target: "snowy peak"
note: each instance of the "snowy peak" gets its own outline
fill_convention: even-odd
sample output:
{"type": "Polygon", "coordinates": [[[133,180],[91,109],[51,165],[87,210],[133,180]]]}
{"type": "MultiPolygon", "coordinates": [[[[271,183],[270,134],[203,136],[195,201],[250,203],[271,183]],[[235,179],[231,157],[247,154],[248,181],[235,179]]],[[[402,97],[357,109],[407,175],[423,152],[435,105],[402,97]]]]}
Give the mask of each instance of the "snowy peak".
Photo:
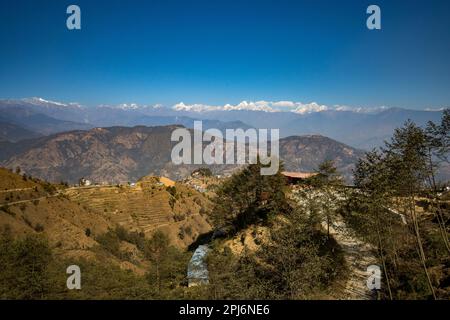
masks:
{"type": "Polygon", "coordinates": [[[220,105],[194,104],[186,104],[182,102],[176,104],[171,108],[175,111],[196,112],[198,113],[214,111],[230,111],[234,110],[239,111],[254,111],[269,112],[273,113],[278,112],[290,112],[302,115],[321,112],[332,111],[349,111],[357,113],[373,113],[380,112],[389,108],[383,106],[371,108],[365,107],[354,107],[342,105],[338,105],[328,106],[314,102],[306,103],[290,101],[266,101],[262,100],[253,102],[254,101],[245,101],[245,100],[235,105],[230,104],[220,105]]]}
{"type": "Polygon", "coordinates": [[[99,108],[105,108],[118,109],[126,111],[145,110],[155,110],[159,109],[163,107],[164,106],[160,104],[152,105],[142,105],[135,103],[121,103],[123,104],[115,105],[108,105],[106,104],[98,105],[99,108]]]}
{"type": "Polygon", "coordinates": [[[27,98],[20,100],[22,101],[36,106],[40,106],[49,108],[54,107],[75,107],[79,108],[82,106],[79,104],[74,102],[70,103],[65,103],[48,100],[38,97],[33,97],[31,98],[27,98]]]}
{"type": "Polygon", "coordinates": [[[123,110],[135,110],[141,108],[140,106],[135,103],[128,104],[124,103],[125,104],[121,104],[116,107],[123,110]]]}

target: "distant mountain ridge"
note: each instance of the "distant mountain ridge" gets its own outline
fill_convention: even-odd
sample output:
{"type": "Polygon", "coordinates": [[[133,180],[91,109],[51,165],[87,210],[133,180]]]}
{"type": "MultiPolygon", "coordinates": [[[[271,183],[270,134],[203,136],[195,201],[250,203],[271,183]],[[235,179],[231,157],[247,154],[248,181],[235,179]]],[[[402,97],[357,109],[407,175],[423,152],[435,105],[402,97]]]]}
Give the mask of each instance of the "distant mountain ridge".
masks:
{"type": "MultiPolygon", "coordinates": [[[[240,111],[216,111],[206,112],[201,115],[206,119],[212,119],[219,118],[225,121],[231,121],[235,119],[239,119],[251,126],[257,128],[280,128],[280,137],[286,137],[294,135],[301,135],[316,134],[323,135],[350,145],[357,148],[368,150],[382,145],[384,140],[391,136],[395,129],[402,126],[409,119],[421,126],[425,126],[430,121],[439,122],[442,115],[442,111],[423,111],[393,108],[392,108],[373,113],[365,113],[349,111],[336,111],[332,110],[300,114],[289,112],[240,111]]],[[[191,113],[184,113],[188,115],[191,113]]]]}
{"type": "Polygon", "coordinates": [[[12,104],[4,104],[0,103],[0,132],[3,132],[2,136],[7,140],[12,142],[60,132],[72,130],[86,130],[92,128],[92,126],[84,123],[78,123],[73,121],[56,119],[28,106],[12,104]]]}
{"type": "MultiPolygon", "coordinates": [[[[11,168],[19,167],[28,174],[54,182],[65,181],[76,183],[82,177],[101,183],[105,182],[112,183],[135,181],[141,177],[149,174],[164,175],[174,179],[179,179],[187,176],[195,169],[204,165],[174,165],[171,160],[171,152],[175,142],[170,141],[172,131],[180,126],[166,126],[152,127],[139,126],[135,127],[119,127],[97,128],[86,131],[74,131],[61,133],[17,143],[0,144],[0,153],[7,155],[0,159],[0,165],[11,168]]],[[[317,136],[292,137],[280,139],[280,156],[284,163],[287,170],[311,171],[317,168],[320,163],[326,160],[334,160],[337,167],[347,178],[351,177],[351,170],[353,165],[362,154],[361,151],[328,138],[317,136]]],[[[212,171],[221,174],[231,172],[238,167],[234,165],[212,165],[212,171]]]]}
{"type": "Polygon", "coordinates": [[[324,136],[318,135],[306,135],[304,136],[291,136],[280,140],[280,156],[284,163],[285,169],[289,171],[293,171],[314,172],[323,161],[331,160],[348,183],[352,181],[352,171],[358,159],[364,156],[364,151],[353,148],[347,145],[324,136]]]}
{"type": "MultiPolygon", "coordinates": [[[[97,127],[128,126],[153,126],[180,125],[192,129],[197,118],[164,112],[165,111],[151,108],[151,114],[144,113],[142,108],[100,106],[92,108],[84,107],[78,104],[67,104],[50,101],[40,98],[17,100],[0,100],[0,133],[4,132],[0,138],[11,142],[73,130],[87,130],[97,127]]],[[[248,129],[250,126],[238,120],[224,122],[218,119],[203,120],[203,129],[215,128],[225,132],[226,129],[233,129],[237,128],[248,129]]]]}
{"type": "Polygon", "coordinates": [[[17,141],[35,138],[41,136],[39,133],[31,131],[16,124],[12,123],[5,119],[0,116],[0,142],[3,141],[17,142],[17,141]]]}
{"type": "Polygon", "coordinates": [[[344,107],[330,108],[314,103],[304,105],[298,104],[292,104],[298,109],[274,112],[274,105],[289,105],[293,103],[285,102],[272,103],[268,106],[266,102],[251,103],[243,102],[238,106],[225,106],[221,108],[216,108],[200,105],[187,106],[181,103],[171,108],[167,108],[159,106],[142,106],[135,104],[124,104],[116,106],[106,106],[86,107],[76,103],[64,103],[51,101],[39,98],[16,100],[0,100],[0,112],[13,117],[14,124],[36,133],[46,135],[58,132],[74,130],[85,130],[95,127],[128,126],[156,126],[178,124],[192,129],[194,120],[203,120],[204,129],[217,128],[221,130],[241,128],[245,129],[251,128],[279,129],[281,138],[296,135],[317,134],[329,137],[355,147],[367,150],[382,145],[384,140],[392,135],[395,128],[402,126],[405,121],[409,119],[422,126],[429,121],[439,122],[443,111],[425,111],[396,108],[382,108],[370,109],[370,112],[363,112],[359,109],[351,109],[344,107]]]}
{"type": "MultiPolygon", "coordinates": [[[[389,136],[409,118],[421,126],[430,121],[439,122],[441,111],[422,111],[392,108],[384,108],[374,112],[360,112],[345,110],[322,110],[318,104],[312,108],[322,111],[301,113],[289,112],[273,112],[253,110],[215,110],[202,112],[168,109],[163,107],[130,105],[86,107],[76,103],[61,103],[39,98],[17,100],[0,100],[0,164],[11,168],[19,166],[30,174],[55,182],[63,181],[77,182],[80,177],[86,177],[98,182],[115,182],[134,181],[147,174],[166,175],[175,179],[184,177],[197,167],[193,165],[175,166],[170,162],[170,151],[174,145],[170,142],[170,133],[177,125],[192,128],[195,120],[203,120],[203,131],[215,127],[223,132],[227,129],[269,128],[280,129],[280,154],[288,171],[313,171],[323,160],[333,160],[347,181],[351,181],[351,171],[357,159],[364,153],[356,147],[367,149],[381,145],[389,136]]],[[[231,172],[236,166],[215,166],[214,170],[218,173],[231,172]]]]}

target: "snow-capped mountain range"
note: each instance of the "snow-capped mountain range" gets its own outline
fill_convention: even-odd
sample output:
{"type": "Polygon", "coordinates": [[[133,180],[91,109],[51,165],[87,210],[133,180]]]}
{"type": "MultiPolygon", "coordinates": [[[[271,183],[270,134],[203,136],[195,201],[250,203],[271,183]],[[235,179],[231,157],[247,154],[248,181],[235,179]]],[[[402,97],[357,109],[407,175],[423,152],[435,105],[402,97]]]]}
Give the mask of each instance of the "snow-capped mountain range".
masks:
{"type": "Polygon", "coordinates": [[[331,111],[349,111],[361,113],[373,113],[388,109],[388,108],[384,106],[372,108],[354,107],[337,105],[331,106],[320,104],[316,102],[307,103],[288,101],[277,101],[275,102],[262,100],[254,102],[243,101],[235,105],[227,104],[220,106],[216,106],[201,104],[185,104],[182,102],[175,104],[171,109],[178,111],[198,112],[221,111],[240,111],[244,110],[249,111],[278,112],[291,112],[299,114],[307,114],[316,112],[331,111]]]}
{"type": "MultiPolygon", "coordinates": [[[[267,101],[263,100],[257,101],[247,101],[243,100],[237,104],[211,105],[205,104],[186,104],[182,102],[177,103],[172,106],[163,106],[162,104],[150,105],[143,105],[135,103],[124,103],[116,105],[108,105],[102,104],[95,107],[110,108],[114,108],[124,110],[152,110],[164,108],[175,111],[194,112],[200,113],[214,111],[250,111],[273,112],[291,112],[299,114],[306,114],[327,111],[348,111],[360,113],[374,113],[389,109],[387,106],[371,107],[355,107],[340,105],[329,106],[315,102],[306,103],[290,101],[267,101]]],[[[77,102],[66,103],[49,100],[37,97],[25,98],[19,100],[29,104],[46,107],[71,107],[86,108],[77,102]]],[[[4,100],[5,101],[17,102],[18,100],[4,100]]]]}
{"type": "Polygon", "coordinates": [[[411,119],[421,126],[430,121],[439,121],[443,110],[413,110],[381,106],[369,108],[335,105],[329,106],[313,102],[307,103],[288,101],[243,101],[237,104],[214,105],[178,103],[172,106],[154,105],[143,105],[135,103],[125,103],[117,105],[84,106],[78,103],[64,103],[41,98],[0,100],[0,123],[14,124],[28,130],[42,134],[49,134],[63,130],[85,129],[94,127],[127,126],[143,125],[148,126],[176,124],[192,127],[194,120],[204,120],[206,128],[216,127],[221,129],[246,128],[252,127],[257,128],[280,129],[280,137],[308,134],[320,134],[343,142],[355,147],[368,149],[382,144],[384,139],[390,136],[395,128],[401,126],[406,120],[411,119]]]}

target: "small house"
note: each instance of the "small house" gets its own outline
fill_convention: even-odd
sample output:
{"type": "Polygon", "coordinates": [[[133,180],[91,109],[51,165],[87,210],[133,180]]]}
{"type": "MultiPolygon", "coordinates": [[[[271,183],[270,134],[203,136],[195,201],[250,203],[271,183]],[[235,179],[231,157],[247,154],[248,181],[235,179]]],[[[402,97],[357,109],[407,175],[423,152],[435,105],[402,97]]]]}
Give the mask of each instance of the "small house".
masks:
{"type": "Polygon", "coordinates": [[[307,179],[317,175],[317,173],[313,172],[291,172],[283,171],[282,174],[283,175],[287,178],[289,184],[295,184],[303,182],[307,179]]]}

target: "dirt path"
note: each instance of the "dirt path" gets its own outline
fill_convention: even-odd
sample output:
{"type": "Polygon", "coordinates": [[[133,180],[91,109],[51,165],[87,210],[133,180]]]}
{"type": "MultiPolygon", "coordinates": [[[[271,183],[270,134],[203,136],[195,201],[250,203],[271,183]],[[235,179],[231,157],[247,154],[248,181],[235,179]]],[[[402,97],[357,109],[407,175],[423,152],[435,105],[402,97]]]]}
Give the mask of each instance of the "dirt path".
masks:
{"type": "Polygon", "coordinates": [[[35,188],[28,187],[26,188],[18,188],[14,189],[0,190],[0,193],[8,193],[12,192],[25,191],[34,189],[35,188]]]}
{"type": "Polygon", "coordinates": [[[56,194],[54,195],[44,196],[32,199],[23,200],[11,202],[5,203],[0,204],[0,208],[2,206],[9,206],[21,204],[26,203],[31,203],[29,202],[44,200],[50,198],[56,197],[60,194],[56,194]]]}
{"type": "Polygon", "coordinates": [[[344,252],[344,256],[347,266],[350,271],[346,281],[342,284],[342,292],[336,295],[336,299],[351,300],[372,300],[374,297],[368,288],[366,283],[368,278],[367,267],[371,265],[377,265],[377,259],[371,247],[362,241],[353,237],[345,225],[344,221],[336,221],[333,226],[330,226],[330,234],[334,237],[341,247],[344,252]]]}
{"type": "MultiPolygon", "coordinates": [[[[95,188],[106,187],[104,186],[92,186],[87,187],[71,187],[66,189],[58,190],[55,194],[43,196],[31,199],[22,200],[4,203],[0,203],[0,206],[8,206],[21,204],[26,203],[31,203],[29,202],[44,200],[48,198],[52,198],[67,194],[70,191],[82,189],[90,189],[95,188]]],[[[0,191],[0,193],[5,192],[20,191],[31,190],[35,188],[23,188],[21,189],[14,189],[4,190],[0,191]]],[[[107,187],[111,187],[112,186],[105,186],[107,187]]]]}
{"type": "MultiPolygon", "coordinates": [[[[330,227],[330,233],[343,250],[345,262],[349,270],[346,279],[337,284],[338,292],[332,295],[332,298],[343,300],[371,300],[375,298],[367,287],[367,280],[369,276],[366,268],[371,265],[378,265],[377,259],[371,246],[355,237],[346,225],[342,218],[337,218],[330,227]]],[[[301,206],[307,203],[304,198],[300,197],[298,193],[294,192],[290,197],[301,206]]],[[[326,231],[327,227],[325,223],[323,226],[326,231]]]]}

